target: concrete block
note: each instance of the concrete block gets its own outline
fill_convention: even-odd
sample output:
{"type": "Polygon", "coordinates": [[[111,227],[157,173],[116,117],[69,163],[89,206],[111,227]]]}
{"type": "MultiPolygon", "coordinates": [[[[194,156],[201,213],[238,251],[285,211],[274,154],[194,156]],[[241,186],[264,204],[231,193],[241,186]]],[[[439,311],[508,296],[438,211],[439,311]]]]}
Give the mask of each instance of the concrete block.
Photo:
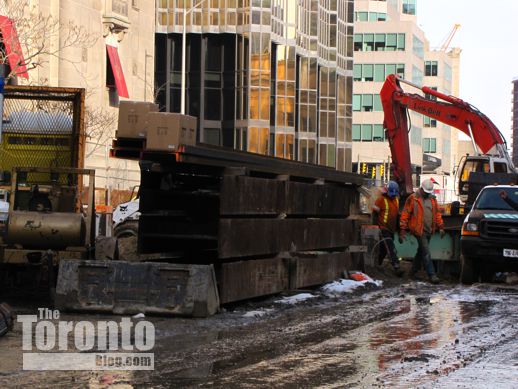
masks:
{"type": "Polygon", "coordinates": [[[61,260],[56,291],[55,307],[61,310],[106,312],[121,314],[152,313],[166,315],[177,315],[193,317],[205,317],[215,314],[219,307],[219,298],[213,265],[200,265],[142,262],[77,260],[61,260]]]}

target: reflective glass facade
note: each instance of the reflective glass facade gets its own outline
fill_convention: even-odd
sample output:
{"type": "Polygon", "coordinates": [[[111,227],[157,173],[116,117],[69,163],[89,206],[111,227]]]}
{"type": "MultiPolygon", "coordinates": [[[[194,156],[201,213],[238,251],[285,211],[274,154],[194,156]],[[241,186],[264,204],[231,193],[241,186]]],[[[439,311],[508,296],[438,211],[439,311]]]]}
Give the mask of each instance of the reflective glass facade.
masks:
{"type": "Polygon", "coordinates": [[[273,156],[330,166],[342,170],[351,170],[352,126],[353,38],[354,5],[351,0],[158,0],[156,48],[156,82],[159,103],[165,111],[180,112],[182,36],[184,16],[186,25],[186,113],[199,118],[199,141],[273,156]]]}

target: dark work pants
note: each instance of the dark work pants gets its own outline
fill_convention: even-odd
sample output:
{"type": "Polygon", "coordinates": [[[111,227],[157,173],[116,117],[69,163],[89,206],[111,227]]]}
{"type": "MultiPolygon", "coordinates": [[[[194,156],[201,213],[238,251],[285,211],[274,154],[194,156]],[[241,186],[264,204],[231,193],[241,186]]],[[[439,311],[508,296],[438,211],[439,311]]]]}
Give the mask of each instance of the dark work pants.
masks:
{"type": "Polygon", "coordinates": [[[380,244],[379,253],[378,263],[381,265],[384,259],[387,254],[393,267],[395,268],[399,267],[399,261],[398,257],[396,253],[394,242],[394,234],[390,231],[384,228],[380,228],[381,236],[383,240],[380,244]]]}
{"type": "Polygon", "coordinates": [[[434,266],[432,261],[429,247],[429,243],[431,238],[430,234],[425,233],[421,236],[414,236],[417,240],[418,244],[418,249],[413,261],[412,268],[412,273],[418,272],[423,265],[425,270],[429,277],[432,277],[435,273],[434,266]]]}

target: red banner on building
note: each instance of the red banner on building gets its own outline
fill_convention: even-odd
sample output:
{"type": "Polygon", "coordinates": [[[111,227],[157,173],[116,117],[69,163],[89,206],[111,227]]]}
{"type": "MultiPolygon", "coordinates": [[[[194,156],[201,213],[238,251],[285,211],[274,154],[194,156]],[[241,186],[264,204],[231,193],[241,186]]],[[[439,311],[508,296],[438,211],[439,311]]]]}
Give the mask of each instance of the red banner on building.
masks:
{"type": "Polygon", "coordinates": [[[15,26],[13,20],[5,16],[0,16],[0,32],[2,36],[2,41],[5,47],[7,59],[12,72],[21,77],[28,78],[28,74],[22,49],[15,26]]]}
{"type": "Polygon", "coordinates": [[[112,46],[107,44],[106,46],[108,55],[110,61],[111,67],[113,73],[118,94],[121,97],[129,98],[129,94],[127,88],[123,71],[120,61],[117,47],[112,46]]]}

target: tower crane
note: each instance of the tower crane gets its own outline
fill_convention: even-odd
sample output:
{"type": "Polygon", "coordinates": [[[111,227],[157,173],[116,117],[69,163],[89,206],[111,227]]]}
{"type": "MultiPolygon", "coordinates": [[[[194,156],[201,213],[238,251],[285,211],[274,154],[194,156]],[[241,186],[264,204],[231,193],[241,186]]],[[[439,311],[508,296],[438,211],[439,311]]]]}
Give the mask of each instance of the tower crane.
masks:
{"type": "Polygon", "coordinates": [[[461,25],[459,24],[455,24],[452,29],[448,35],[444,40],[439,50],[442,51],[446,51],[448,48],[456,32],[461,25]]]}

